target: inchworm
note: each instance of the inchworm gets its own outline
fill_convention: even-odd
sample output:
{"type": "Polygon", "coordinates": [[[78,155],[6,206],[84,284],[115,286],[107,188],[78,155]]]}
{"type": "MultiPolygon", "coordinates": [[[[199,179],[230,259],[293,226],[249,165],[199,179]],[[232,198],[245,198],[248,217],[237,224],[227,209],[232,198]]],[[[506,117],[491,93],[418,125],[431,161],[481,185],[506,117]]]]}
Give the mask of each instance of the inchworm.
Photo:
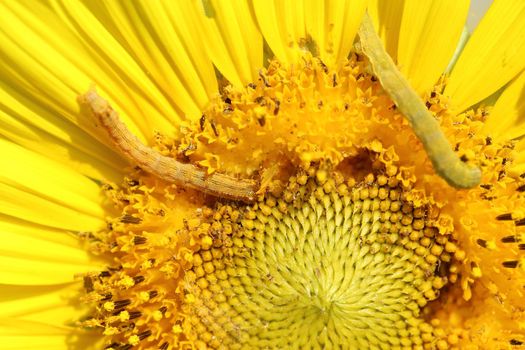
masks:
{"type": "Polygon", "coordinates": [[[200,191],[217,197],[250,202],[254,201],[257,183],[253,180],[239,179],[223,174],[217,173],[207,174],[205,170],[191,164],[182,163],[173,158],[164,156],[154,149],[143,144],[126,126],[120,119],[117,113],[104,98],[98,95],[96,91],[91,90],[85,94],[79,97],[79,101],[87,106],[107,133],[116,149],[131,162],[137,165],[145,171],[161,179],[200,191]]]}
{"type": "Polygon", "coordinates": [[[383,88],[396,104],[399,110],[409,121],[415,133],[421,141],[430,159],[437,174],[443,178],[452,186],[458,188],[471,188],[479,184],[481,180],[481,170],[476,167],[463,163],[454,152],[440,128],[439,124],[428,110],[420,98],[400,72],[384,48],[380,39],[375,31],[370,17],[365,15],[358,32],[361,49],[368,58],[374,73],[380,81],[383,88]]]}

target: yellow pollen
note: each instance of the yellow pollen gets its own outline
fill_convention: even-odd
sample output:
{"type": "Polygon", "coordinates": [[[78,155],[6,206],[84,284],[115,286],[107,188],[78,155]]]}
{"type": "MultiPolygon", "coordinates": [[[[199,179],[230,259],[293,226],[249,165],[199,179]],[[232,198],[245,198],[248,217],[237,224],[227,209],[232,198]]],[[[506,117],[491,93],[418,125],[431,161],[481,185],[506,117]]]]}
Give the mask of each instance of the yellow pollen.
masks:
{"type": "Polygon", "coordinates": [[[139,337],[135,335],[134,335],[130,337],[128,341],[129,343],[129,344],[133,345],[137,345],[140,341],[139,337]]]}

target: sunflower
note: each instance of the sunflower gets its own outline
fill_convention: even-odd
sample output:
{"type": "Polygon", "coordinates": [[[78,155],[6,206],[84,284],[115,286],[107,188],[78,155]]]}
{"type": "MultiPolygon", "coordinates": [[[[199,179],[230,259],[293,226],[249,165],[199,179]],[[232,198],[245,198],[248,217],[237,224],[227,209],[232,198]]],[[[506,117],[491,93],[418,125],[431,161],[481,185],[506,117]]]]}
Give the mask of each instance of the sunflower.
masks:
{"type": "Polygon", "coordinates": [[[524,124],[525,106],[525,2],[510,0],[496,0],[464,46],[459,44],[470,1],[258,1],[5,1],[0,3],[1,37],[0,144],[2,148],[0,282],[0,341],[3,349],[471,349],[514,349],[525,344],[524,284],[525,168],[524,124]]]}

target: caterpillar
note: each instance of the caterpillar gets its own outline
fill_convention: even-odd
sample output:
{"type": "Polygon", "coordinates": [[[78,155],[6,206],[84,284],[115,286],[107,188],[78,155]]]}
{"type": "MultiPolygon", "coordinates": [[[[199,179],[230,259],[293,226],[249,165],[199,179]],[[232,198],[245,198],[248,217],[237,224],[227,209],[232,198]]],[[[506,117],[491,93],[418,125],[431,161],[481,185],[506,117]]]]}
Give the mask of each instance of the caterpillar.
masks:
{"type": "Polygon", "coordinates": [[[479,168],[466,164],[455,154],[440,128],[439,124],[427,109],[423,102],[398,69],[384,48],[380,39],[374,29],[372,19],[366,13],[358,31],[360,49],[367,56],[373,71],[379,80],[383,88],[396,104],[398,109],[408,120],[416,135],[420,139],[437,174],[446,180],[451,186],[462,189],[475,187],[480,183],[482,174],[479,168]]]}
{"type": "Polygon", "coordinates": [[[114,147],[129,161],[137,165],[145,171],[164,180],[203,192],[217,197],[248,202],[255,201],[256,181],[248,179],[239,179],[220,173],[207,174],[205,170],[194,165],[180,162],[173,158],[164,156],[159,152],[152,148],[143,144],[126,126],[120,119],[117,112],[112,108],[108,102],[93,89],[83,95],[79,96],[79,102],[87,107],[108,135],[114,147]]]}

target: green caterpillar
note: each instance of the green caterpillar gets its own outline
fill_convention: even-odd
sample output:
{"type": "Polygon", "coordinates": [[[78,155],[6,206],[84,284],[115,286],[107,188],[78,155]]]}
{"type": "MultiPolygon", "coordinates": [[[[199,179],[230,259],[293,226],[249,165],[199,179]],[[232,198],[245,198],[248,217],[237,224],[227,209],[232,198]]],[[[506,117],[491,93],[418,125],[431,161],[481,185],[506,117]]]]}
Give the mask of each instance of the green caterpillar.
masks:
{"type": "Polygon", "coordinates": [[[452,186],[458,188],[473,188],[481,182],[481,170],[477,167],[471,166],[461,161],[452,149],[440,128],[438,123],[427,109],[420,98],[405,79],[383,47],[381,40],[375,31],[370,17],[366,13],[358,33],[361,49],[368,58],[374,72],[384,89],[396,104],[399,110],[409,121],[415,133],[423,144],[437,174],[443,178],[452,186]]]}

